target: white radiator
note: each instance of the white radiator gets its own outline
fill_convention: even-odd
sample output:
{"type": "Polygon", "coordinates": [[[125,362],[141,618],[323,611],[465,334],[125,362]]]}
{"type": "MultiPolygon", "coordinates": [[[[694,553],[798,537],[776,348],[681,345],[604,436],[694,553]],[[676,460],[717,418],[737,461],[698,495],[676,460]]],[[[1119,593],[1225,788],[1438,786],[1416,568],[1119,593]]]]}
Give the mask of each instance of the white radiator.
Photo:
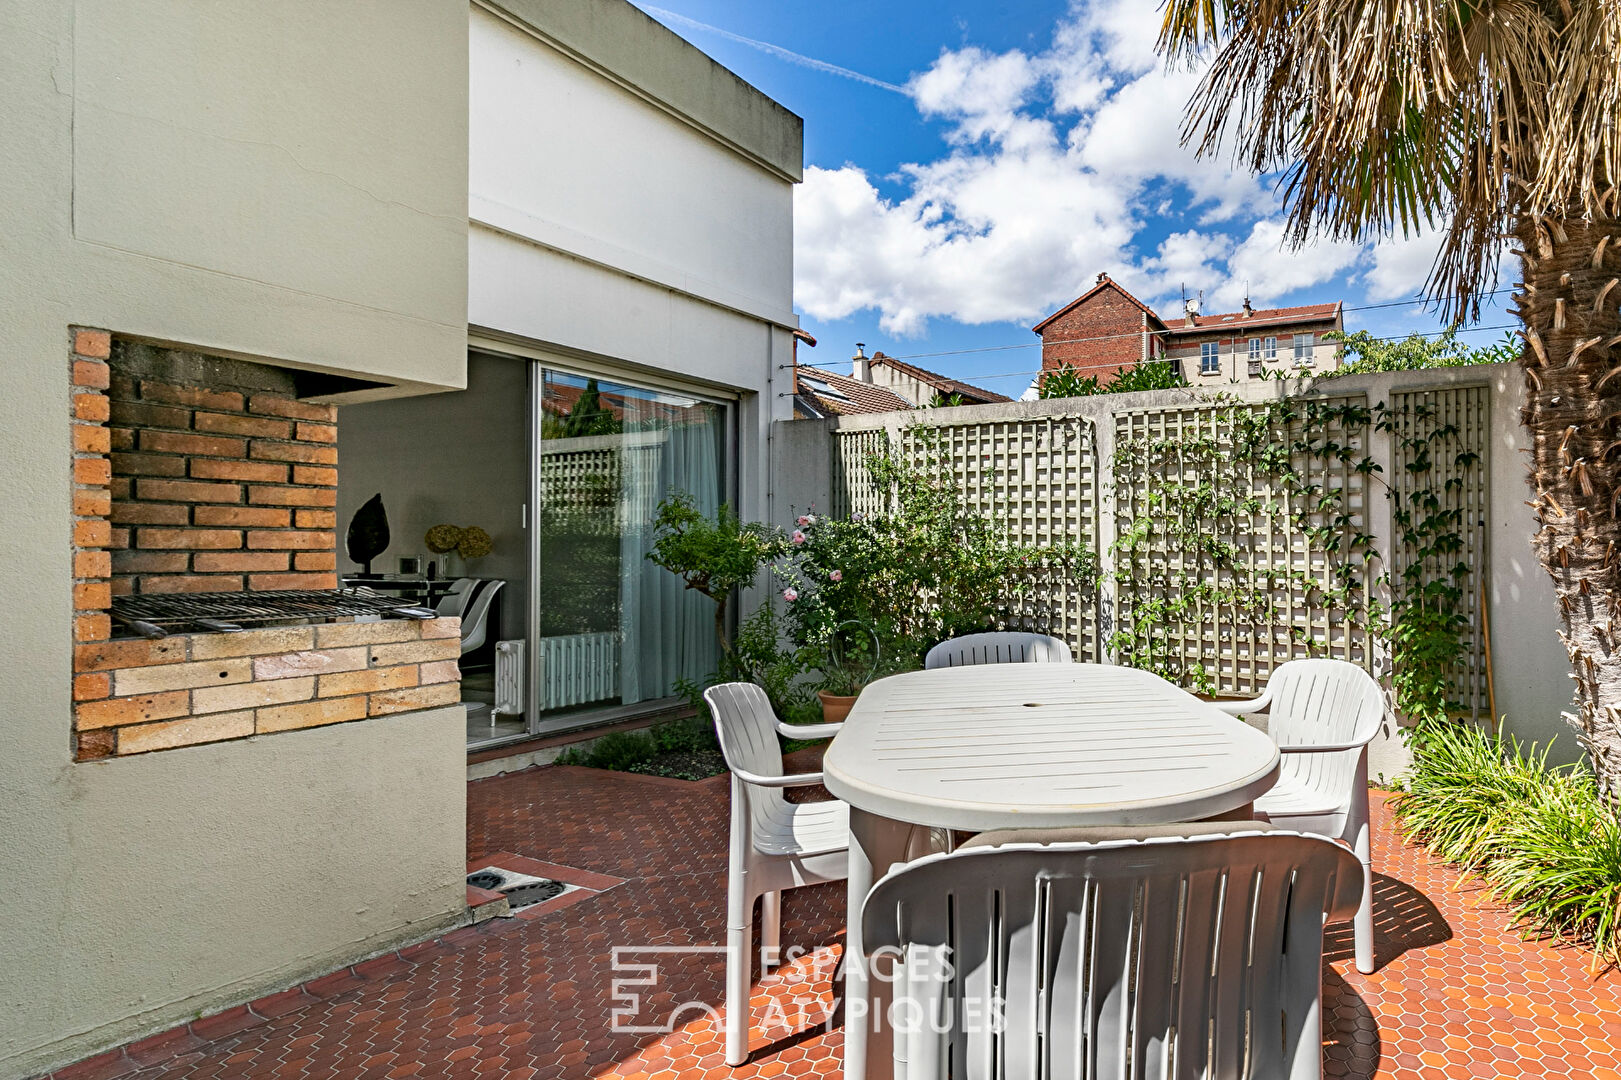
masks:
{"type": "Polygon", "coordinates": [[[524,714],[525,662],[526,649],[524,640],[500,640],[495,647],[494,703],[491,716],[509,715],[516,716],[524,714]]]}
{"type": "Polygon", "coordinates": [[[540,654],[539,676],[541,689],[541,709],[547,710],[591,703],[617,697],[619,636],[612,631],[541,638],[539,642],[540,654]]]}

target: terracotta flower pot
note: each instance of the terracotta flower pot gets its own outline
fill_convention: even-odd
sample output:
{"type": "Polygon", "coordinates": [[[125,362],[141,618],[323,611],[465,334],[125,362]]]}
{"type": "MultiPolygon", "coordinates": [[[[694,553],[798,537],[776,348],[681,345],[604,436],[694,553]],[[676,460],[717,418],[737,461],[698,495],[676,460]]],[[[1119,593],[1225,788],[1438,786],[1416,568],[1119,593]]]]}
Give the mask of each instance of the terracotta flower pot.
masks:
{"type": "Polygon", "coordinates": [[[824,723],[843,722],[860,695],[835,695],[825,691],[818,691],[817,695],[821,704],[824,723]]]}

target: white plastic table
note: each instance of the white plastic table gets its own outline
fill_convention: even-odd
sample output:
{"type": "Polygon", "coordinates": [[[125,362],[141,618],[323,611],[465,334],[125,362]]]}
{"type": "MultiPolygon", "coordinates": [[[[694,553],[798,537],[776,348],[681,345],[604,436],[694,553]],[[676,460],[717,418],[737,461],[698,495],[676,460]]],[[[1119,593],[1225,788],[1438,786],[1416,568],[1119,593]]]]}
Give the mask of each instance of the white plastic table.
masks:
{"type": "Polygon", "coordinates": [[[1147,671],[1091,664],[1008,664],[947,668],[892,676],[866,687],[826,754],[823,766],[827,790],[851,805],[845,1004],[845,1079],[887,1076],[892,1046],[881,1013],[887,1006],[887,985],[869,983],[859,941],[859,911],[875,880],[904,858],[913,825],[964,830],[1154,824],[1203,820],[1239,810],[1274,785],[1280,754],[1269,737],[1147,671]]]}

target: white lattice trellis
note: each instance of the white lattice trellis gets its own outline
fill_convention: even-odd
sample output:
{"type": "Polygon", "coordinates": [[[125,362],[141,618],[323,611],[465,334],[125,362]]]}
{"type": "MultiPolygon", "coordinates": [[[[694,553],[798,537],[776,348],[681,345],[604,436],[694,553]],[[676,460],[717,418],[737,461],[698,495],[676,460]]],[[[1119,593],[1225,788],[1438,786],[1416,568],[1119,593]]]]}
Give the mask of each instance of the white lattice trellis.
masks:
{"type": "MultiPolygon", "coordinates": [[[[909,427],[894,441],[882,430],[840,431],[833,441],[835,512],[877,512],[883,507],[883,493],[875,489],[866,466],[867,457],[892,445],[903,460],[915,466],[937,469],[949,477],[969,508],[1002,526],[1011,540],[1031,546],[1077,544],[1094,553],[1098,547],[1097,469],[1092,422],[1075,416],[909,427]]],[[[1070,643],[1079,660],[1100,659],[1095,586],[1063,573],[1044,573],[1032,595],[1015,609],[1011,626],[1057,635],[1070,643]]]]}
{"type": "MultiPolygon", "coordinates": [[[[1215,405],[1131,410],[1117,414],[1112,481],[1115,514],[1117,618],[1134,642],[1148,641],[1161,666],[1179,674],[1183,684],[1225,697],[1258,695],[1275,666],[1295,657],[1326,656],[1372,667],[1372,636],[1347,607],[1323,601],[1322,594],[1340,587],[1352,539],[1368,533],[1367,477],[1353,465],[1367,450],[1367,427],[1347,428],[1336,413],[1314,437],[1319,444],[1347,448],[1354,460],[1297,449],[1309,433],[1300,417],[1273,423],[1267,437],[1290,448],[1292,465],[1320,494],[1303,496],[1263,471],[1235,443],[1233,422],[1239,411],[1266,417],[1266,406],[1215,405]],[[1169,600],[1179,617],[1137,626],[1169,600]],[[1337,540],[1313,543],[1302,525],[1329,529],[1337,540]],[[1338,500],[1319,510],[1320,498],[1338,491],[1338,500]]],[[[1369,574],[1358,566],[1354,578],[1357,604],[1366,611],[1369,574]]],[[[1361,397],[1317,399],[1324,410],[1364,404],[1361,397]]]]}
{"type": "MultiPolygon", "coordinates": [[[[1451,699],[1478,717],[1489,709],[1485,665],[1485,629],[1481,624],[1480,585],[1487,558],[1490,424],[1490,388],[1482,386],[1402,391],[1391,394],[1389,420],[1396,458],[1391,478],[1392,497],[1399,505],[1411,507],[1414,493],[1427,491],[1437,498],[1443,511],[1459,510],[1455,531],[1464,545],[1460,551],[1426,559],[1416,582],[1405,587],[1416,588],[1436,580],[1448,579],[1464,593],[1462,609],[1469,614],[1465,656],[1452,675],[1451,699]],[[1466,576],[1451,573],[1460,562],[1470,569],[1466,576]]],[[[1392,580],[1403,583],[1407,570],[1419,557],[1414,544],[1401,542],[1400,528],[1391,553],[1392,580]]]]}

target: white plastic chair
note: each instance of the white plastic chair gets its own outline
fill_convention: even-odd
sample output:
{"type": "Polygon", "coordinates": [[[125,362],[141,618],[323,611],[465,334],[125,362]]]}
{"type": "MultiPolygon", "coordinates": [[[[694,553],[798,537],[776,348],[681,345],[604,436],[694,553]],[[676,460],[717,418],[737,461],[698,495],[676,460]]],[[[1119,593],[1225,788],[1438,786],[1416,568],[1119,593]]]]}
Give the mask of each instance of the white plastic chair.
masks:
{"type": "Polygon", "coordinates": [[[847,875],[849,807],[844,802],[791,803],[783,796],[783,788],[820,784],[822,773],[784,775],[778,732],[793,738],[824,738],[836,734],[842,724],[788,725],[778,720],[763,689],[749,683],[730,683],[709,688],[704,694],[713,715],[721,749],[732,775],[727,939],[726,1028],[726,1063],[735,1067],[747,1059],[748,1049],[752,922],[755,899],[763,897],[761,922],[762,970],[777,965],[780,945],[780,893],[784,889],[846,879],[847,875]]]}
{"type": "Polygon", "coordinates": [[[1224,835],[967,848],[900,866],[876,883],[861,912],[862,939],[869,956],[894,956],[895,1077],[899,1080],[993,1080],[1196,1077],[1206,1080],[1321,1080],[1321,960],[1324,917],[1348,917],[1361,891],[1361,873],[1351,853],[1321,837],[1273,831],[1262,835],[1224,835]],[[997,1001],[1001,1024],[990,1022],[997,1001]]]}
{"type": "Polygon", "coordinates": [[[1073,663],[1070,647],[1060,639],[1042,634],[1014,632],[986,632],[959,637],[942,642],[930,649],[925,658],[925,670],[957,666],[999,663],[1035,663],[1044,662],[1073,663]]]}
{"type": "Polygon", "coordinates": [[[1272,672],[1264,694],[1253,700],[1215,702],[1219,709],[1237,715],[1269,709],[1268,731],[1283,756],[1276,785],[1254,803],[1257,817],[1288,828],[1344,841],[1363,865],[1366,887],[1354,921],[1356,969],[1365,974],[1375,970],[1372,912],[1372,873],[1368,794],[1368,745],[1378,733],[1384,716],[1383,696],[1378,685],[1367,672],[1347,662],[1324,659],[1286,661],[1272,672]]]}
{"type": "Polygon", "coordinates": [[[435,605],[435,609],[439,615],[461,617],[465,612],[468,601],[476,586],[480,583],[480,579],[465,577],[454,581],[446,592],[435,605]]]}
{"type": "Polygon", "coordinates": [[[488,637],[488,621],[492,602],[504,585],[505,581],[497,579],[482,582],[482,588],[477,589],[466,604],[462,617],[461,634],[461,654],[465,655],[483,645],[488,637]]]}

